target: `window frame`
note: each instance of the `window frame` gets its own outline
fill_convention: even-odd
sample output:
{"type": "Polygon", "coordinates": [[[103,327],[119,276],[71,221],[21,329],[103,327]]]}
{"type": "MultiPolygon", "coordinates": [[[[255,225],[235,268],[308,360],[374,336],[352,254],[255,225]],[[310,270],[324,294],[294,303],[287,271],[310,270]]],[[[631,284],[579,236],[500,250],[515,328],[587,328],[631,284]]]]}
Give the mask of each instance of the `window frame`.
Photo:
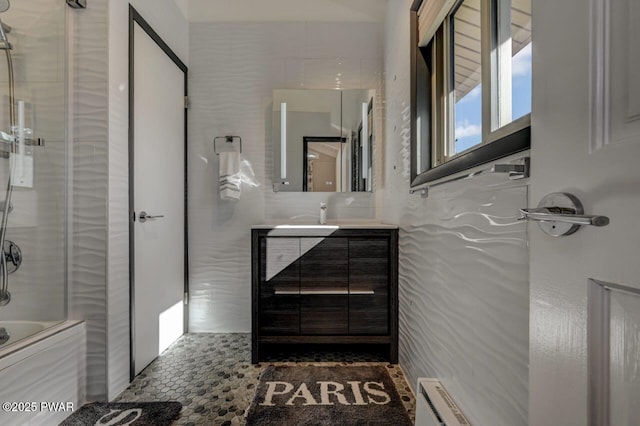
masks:
{"type": "Polygon", "coordinates": [[[419,47],[418,28],[418,12],[423,0],[415,0],[410,11],[411,103],[411,184],[412,188],[530,149],[531,141],[531,112],[501,127],[494,129],[494,122],[498,126],[500,116],[499,103],[499,49],[491,48],[496,44],[498,33],[497,21],[499,0],[481,0],[482,98],[482,142],[462,152],[447,156],[449,140],[455,121],[451,119],[451,111],[455,106],[451,105],[448,73],[451,61],[445,57],[453,54],[451,43],[450,21],[463,0],[456,2],[434,34],[431,41],[427,47],[419,47]],[[430,154],[427,169],[421,172],[417,168],[418,162],[416,157],[419,150],[417,132],[418,116],[420,121],[429,123],[427,150],[430,154]],[[418,79],[425,79],[423,51],[428,48],[432,50],[431,74],[427,75],[432,86],[429,91],[431,99],[425,99],[425,93],[419,93],[419,87],[425,86],[418,79]],[[425,104],[430,106],[425,109],[425,104]]]}

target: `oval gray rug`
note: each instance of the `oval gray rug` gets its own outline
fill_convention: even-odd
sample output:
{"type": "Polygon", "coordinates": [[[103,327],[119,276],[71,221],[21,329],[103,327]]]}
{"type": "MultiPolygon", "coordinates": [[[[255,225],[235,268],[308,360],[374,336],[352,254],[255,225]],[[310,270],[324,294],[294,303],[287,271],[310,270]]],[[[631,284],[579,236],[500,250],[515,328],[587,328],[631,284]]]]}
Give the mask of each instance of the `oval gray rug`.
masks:
{"type": "Polygon", "coordinates": [[[382,366],[332,367],[308,367],[270,366],[262,373],[255,395],[247,414],[247,425],[253,426],[336,425],[379,425],[410,426],[411,422],[404,406],[386,369],[382,366]]]}

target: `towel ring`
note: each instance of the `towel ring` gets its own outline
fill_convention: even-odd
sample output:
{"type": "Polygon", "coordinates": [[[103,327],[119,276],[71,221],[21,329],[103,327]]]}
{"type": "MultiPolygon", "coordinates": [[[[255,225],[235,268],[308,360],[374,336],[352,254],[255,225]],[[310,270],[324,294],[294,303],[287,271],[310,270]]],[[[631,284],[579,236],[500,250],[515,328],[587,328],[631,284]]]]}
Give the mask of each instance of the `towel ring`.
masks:
{"type": "Polygon", "coordinates": [[[233,144],[235,140],[239,141],[239,153],[242,153],[242,140],[240,136],[220,136],[214,138],[214,152],[216,155],[220,155],[217,149],[217,141],[220,140],[225,140],[227,144],[228,143],[233,144]]]}

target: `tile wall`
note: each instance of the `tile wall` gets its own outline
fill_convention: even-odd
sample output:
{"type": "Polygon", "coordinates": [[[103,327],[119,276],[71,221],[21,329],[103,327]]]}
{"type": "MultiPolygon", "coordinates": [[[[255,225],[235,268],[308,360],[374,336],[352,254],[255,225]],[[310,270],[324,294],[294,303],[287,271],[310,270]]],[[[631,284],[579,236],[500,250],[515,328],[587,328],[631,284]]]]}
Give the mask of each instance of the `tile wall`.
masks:
{"type": "Polygon", "coordinates": [[[409,9],[412,1],[389,2],[384,39],[384,69],[386,93],[385,154],[385,185],[381,192],[381,216],[384,221],[400,226],[399,272],[400,300],[400,364],[414,388],[418,377],[439,377],[472,423],[510,426],[528,424],[528,368],[529,268],[526,224],[518,220],[518,209],[528,204],[528,181],[511,182],[499,175],[484,175],[434,188],[425,200],[419,194],[409,195],[410,124],[409,9]]]}
{"type": "MultiPolygon", "coordinates": [[[[271,150],[272,90],[284,88],[336,88],[336,75],[340,73],[341,89],[376,88],[377,133],[382,133],[382,25],[373,23],[256,22],[250,23],[191,23],[190,28],[190,74],[189,87],[191,106],[189,113],[189,225],[190,332],[245,332],[250,330],[250,225],[271,221],[317,221],[321,202],[328,202],[328,220],[376,220],[375,193],[273,193],[272,188],[273,167],[271,150]],[[243,140],[244,156],[252,165],[260,187],[243,186],[241,201],[233,202],[220,200],[217,191],[218,162],[213,150],[213,137],[230,134],[239,135],[243,140]]],[[[375,150],[376,167],[380,167],[381,157],[375,150]]]]}

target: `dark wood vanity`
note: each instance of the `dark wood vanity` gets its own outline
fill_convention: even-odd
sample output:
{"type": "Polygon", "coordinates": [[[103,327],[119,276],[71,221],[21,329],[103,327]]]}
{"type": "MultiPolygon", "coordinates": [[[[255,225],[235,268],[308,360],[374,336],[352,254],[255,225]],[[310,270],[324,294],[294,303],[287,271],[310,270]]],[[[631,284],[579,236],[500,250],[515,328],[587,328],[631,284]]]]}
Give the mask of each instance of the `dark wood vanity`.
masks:
{"type": "Polygon", "coordinates": [[[398,232],[396,227],[381,225],[366,227],[361,226],[319,227],[285,227],[262,225],[252,228],[252,363],[261,362],[261,350],[266,345],[293,344],[370,344],[384,346],[389,362],[397,363],[398,331],[398,232]]]}

